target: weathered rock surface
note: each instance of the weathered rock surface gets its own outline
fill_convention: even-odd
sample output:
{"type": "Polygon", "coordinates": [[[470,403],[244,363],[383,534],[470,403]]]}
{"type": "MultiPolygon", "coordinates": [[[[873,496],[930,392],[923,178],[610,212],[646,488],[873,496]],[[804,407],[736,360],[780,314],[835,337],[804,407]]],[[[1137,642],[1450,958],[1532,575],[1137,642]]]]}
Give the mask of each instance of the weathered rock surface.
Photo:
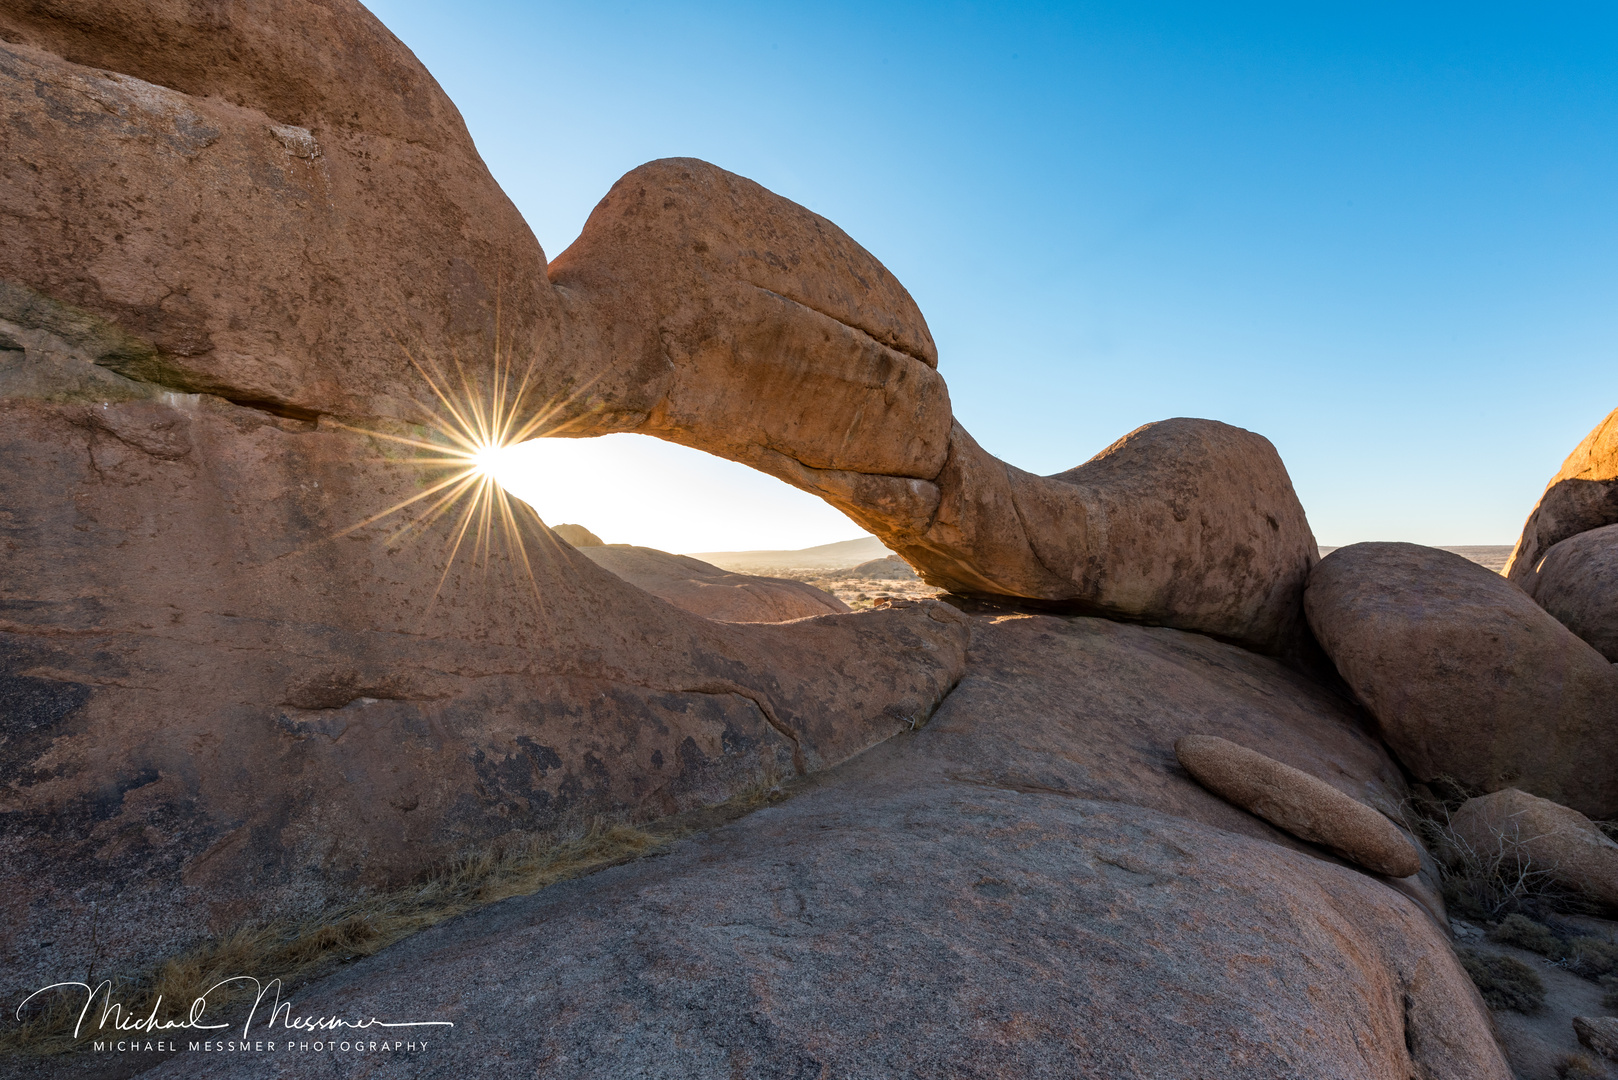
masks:
{"type": "Polygon", "coordinates": [[[603,541],[592,532],[583,526],[575,524],[564,523],[552,527],[552,531],[561,539],[576,548],[599,547],[604,546],[603,541]]]}
{"type": "Polygon", "coordinates": [[[454,1020],[428,1052],[359,1061],[337,1056],[175,1061],[157,1075],[230,1076],[449,1075],[484,1077],[537,1069],[547,1076],[682,1075],[1268,1078],[1429,1077],[1435,1080],[1506,1080],[1484,1009],[1433,920],[1387,883],[1299,849],[1298,842],[1204,791],[1179,769],[1169,749],[1177,734],[1207,725],[1311,768],[1361,797],[1400,798],[1398,771],[1343,704],[1277,663],[1192,635],[1077,618],[977,619],[968,676],[925,729],[881,746],[814,782],[799,796],[650,859],[502,904],[413,938],[312,989],[294,1011],[454,1020]]]}
{"type": "Polygon", "coordinates": [[[1217,736],[1187,735],[1175,742],[1176,757],[1193,777],[1212,792],[1306,842],[1319,844],[1348,860],[1374,872],[1398,878],[1416,875],[1421,869],[1421,860],[1414,847],[1386,817],[1311,775],[1217,736]]]}
{"type": "Polygon", "coordinates": [[[1618,662],[1618,525],[1610,525],[1579,533],[1554,545],[1547,551],[1536,572],[1522,579],[1524,588],[1550,614],[1611,661],[1618,662]]]}
{"type": "Polygon", "coordinates": [[[1509,579],[1525,586],[1550,548],[1580,533],[1618,522],[1618,409],[1614,410],[1589,433],[1567,458],[1530,515],[1504,572],[1509,579]]]}
{"type": "Polygon", "coordinates": [[[643,547],[624,545],[599,545],[580,548],[581,554],[622,579],[682,609],[705,618],[729,622],[783,622],[814,616],[849,612],[848,606],[832,595],[805,583],[785,579],[733,573],[696,559],[643,547]]]}
{"type": "Polygon", "coordinates": [[[1452,815],[1451,828],[1477,851],[1489,857],[1501,853],[1526,861],[1534,870],[1548,872],[1556,882],[1608,908],[1618,910],[1618,846],[1583,814],[1513,788],[1468,800],[1452,815]]]}
{"type": "MultiPolygon", "coordinates": [[[[447,562],[435,544],[388,546],[383,524],[337,540],[332,535],[420,489],[373,444],[332,421],[398,429],[433,399],[404,350],[428,368],[462,357],[474,394],[493,387],[492,356],[537,357],[518,408],[574,432],[645,429],[767,466],[870,478],[873,514],[889,489],[952,469],[937,516],[963,580],[1001,560],[985,538],[1011,520],[1009,502],[970,506],[972,478],[992,502],[1009,474],[954,427],[924,322],[892,275],[830,223],[741,179],[694,161],[654,164],[619,185],[553,285],[538,245],[480,162],[455,109],[413,57],[356,3],[295,1],[213,10],[159,0],[90,0],[0,8],[0,282],[8,547],[3,650],[17,708],[7,720],[5,970],[20,979],[86,958],[30,953],[40,941],[84,943],[95,919],[105,967],[271,910],[295,915],[338,890],[399,879],[469,843],[583,812],[653,813],[720,796],[791,762],[807,769],[838,759],[923,716],[959,673],[960,624],[943,609],[906,607],[779,628],[719,626],[653,605],[536,526],[525,526],[534,581],[505,550],[493,574],[447,562]],[[617,228],[629,246],[596,243],[617,228]],[[666,331],[667,351],[640,348],[666,331]]],[[[1198,548],[1176,564],[1188,583],[1133,581],[1134,525],[1073,551],[1107,610],[1201,627],[1269,648],[1282,639],[1311,542],[1279,463],[1262,439],[1206,422],[1180,422],[1144,441],[1213,464],[1171,465],[1139,527],[1164,526],[1198,548]],[[1214,483],[1232,451],[1266,480],[1226,505],[1247,474],[1214,483]]],[[[1041,519],[1071,540],[1064,482],[1041,519]]]]}
{"type": "Polygon", "coordinates": [[[1305,601],[1310,626],[1341,674],[1374,716],[1388,745],[1420,781],[1448,776],[1486,792],[1515,786],[1599,819],[1618,814],[1618,669],[1538,606],[1518,586],[1455,554],[1409,544],[1367,543],[1334,550],[1310,575],[1305,601]]]}
{"type": "Polygon", "coordinates": [[[341,537],[340,532],[418,490],[415,470],[386,463],[372,439],[202,397],[94,405],[0,402],[0,498],[7,555],[0,591],[0,696],[6,739],[0,746],[0,994],[61,971],[112,970],[254,917],[292,916],[364,887],[396,883],[483,841],[602,813],[646,818],[721,799],[752,784],[838,761],[922,719],[962,673],[965,617],[936,601],[776,626],[726,626],[654,601],[555,538],[531,516],[519,520],[527,556],[498,544],[487,566],[445,550],[453,519],[414,541],[390,542],[392,518],[341,537]]]}
{"type": "Polygon", "coordinates": [[[496,294],[504,292],[501,337],[523,346],[557,334],[559,303],[543,283],[545,257],[518,212],[487,173],[454,106],[409,51],[357,3],[293,0],[202,9],[178,0],[45,0],[0,6],[0,258],[0,318],[69,341],[98,366],[161,389],[210,393],[296,415],[418,418],[416,401],[429,397],[401,353],[400,340],[424,357],[485,359],[494,348],[496,294]]]}
{"type": "Polygon", "coordinates": [[[1573,1025],[1580,1043],[1607,1059],[1618,1060],[1618,1018],[1610,1017],[1578,1017],[1573,1020],[1573,1025]]]}

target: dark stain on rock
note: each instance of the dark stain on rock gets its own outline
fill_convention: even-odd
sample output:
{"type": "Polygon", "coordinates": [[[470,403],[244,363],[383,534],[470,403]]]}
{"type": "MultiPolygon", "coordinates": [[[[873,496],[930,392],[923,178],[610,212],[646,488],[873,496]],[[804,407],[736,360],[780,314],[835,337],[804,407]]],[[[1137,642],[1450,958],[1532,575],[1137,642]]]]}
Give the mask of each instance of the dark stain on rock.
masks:
{"type": "Polygon", "coordinates": [[[532,762],[537,775],[543,777],[551,769],[560,768],[562,764],[560,756],[553,747],[537,744],[529,736],[518,736],[515,741],[532,762]]]}
{"type": "Polygon", "coordinates": [[[682,771],[696,773],[704,769],[709,764],[709,759],[698,746],[692,737],[688,736],[679,744],[677,751],[682,767],[682,771]]]}
{"type": "Polygon", "coordinates": [[[83,706],[91,697],[91,689],[84,684],[24,676],[0,675],[0,734],[8,745],[13,738],[54,726],[83,706]]]}
{"type": "Polygon", "coordinates": [[[0,783],[22,782],[29,785],[50,778],[48,772],[28,768],[44,754],[57,737],[67,733],[63,725],[91,699],[92,688],[81,683],[14,675],[0,675],[0,783]]]}
{"type": "Polygon", "coordinates": [[[1006,899],[1014,895],[1014,890],[1004,882],[991,879],[982,879],[974,885],[974,890],[981,896],[990,900],[1001,900],[1006,899]]]}

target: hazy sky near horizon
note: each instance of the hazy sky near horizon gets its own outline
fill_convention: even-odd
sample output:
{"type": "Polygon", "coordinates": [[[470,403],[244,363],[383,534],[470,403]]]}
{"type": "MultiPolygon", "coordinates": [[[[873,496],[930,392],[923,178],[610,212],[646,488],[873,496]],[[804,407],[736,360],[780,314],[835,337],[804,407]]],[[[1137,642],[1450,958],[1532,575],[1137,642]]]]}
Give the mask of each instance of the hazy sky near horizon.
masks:
{"type": "MultiPolygon", "coordinates": [[[[1321,544],[1400,539],[1432,544],[1509,543],[1560,460],[1618,401],[1618,9],[1609,5],[951,4],[750,5],[379,0],[371,8],[421,58],[461,109],[482,154],[552,257],[572,242],[594,204],[623,172],[659,156],[697,156],[749,177],[835,221],[898,274],[930,321],[958,418],[986,448],[1023,468],[1046,474],[1074,466],[1139,424],[1180,414],[1215,418],[1263,433],[1280,449],[1321,544]]],[[[605,539],[687,550],[802,546],[855,536],[859,530],[811,497],[692,452],[622,437],[565,452],[595,493],[705,491],[690,521],[653,513],[605,539]]],[[[521,490],[551,522],[571,519],[546,505],[547,466],[537,465],[521,490]]]]}

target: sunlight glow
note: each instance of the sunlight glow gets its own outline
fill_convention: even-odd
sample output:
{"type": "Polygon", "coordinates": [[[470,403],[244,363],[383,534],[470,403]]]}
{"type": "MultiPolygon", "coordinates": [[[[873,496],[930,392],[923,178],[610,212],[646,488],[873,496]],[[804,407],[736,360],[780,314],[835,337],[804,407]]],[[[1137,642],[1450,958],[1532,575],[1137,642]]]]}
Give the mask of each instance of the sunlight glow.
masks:
{"type": "Polygon", "coordinates": [[[490,442],[478,445],[469,455],[471,466],[482,477],[504,487],[502,480],[502,471],[510,468],[508,453],[513,447],[490,442]]]}
{"type": "Polygon", "coordinates": [[[745,465],[647,435],[622,433],[586,438],[541,438],[506,448],[499,462],[498,479],[507,493],[527,502],[547,524],[576,523],[589,529],[607,543],[626,543],[680,553],[770,549],[796,549],[857,538],[866,531],[823,500],[745,465]]]}
{"type": "Polygon", "coordinates": [[[441,518],[452,522],[444,543],[443,570],[423,617],[429,616],[462,550],[487,573],[493,556],[544,605],[524,537],[536,534],[524,525],[579,523],[611,543],[631,543],[676,552],[805,547],[849,539],[864,532],[828,504],[775,478],[698,450],[631,433],[569,439],[562,415],[570,401],[530,401],[534,359],[518,378],[498,349],[486,381],[479,384],[453,354],[448,371],[401,345],[401,349],[431,392],[434,403],[421,405],[421,436],[335,425],[410,450],[406,456],[383,455],[381,462],[426,470],[423,489],[328,538],[335,539],[400,514],[400,522],[384,539],[388,547],[419,539],[441,518]]]}
{"type": "Polygon", "coordinates": [[[454,355],[448,372],[424,356],[420,359],[400,342],[401,350],[431,391],[437,406],[422,406],[421,424],[428,430],[425,439],[334,423],[338,427],[415,450],[414,456],[383,459],[389,463],[419,467],[442,475],[416,494],[370,516],[335,535],[344,536],[432,499],[385,539],[390,546],[420,536],[439,519],[457,514],[445,545],[444,568],[427,609],[430,613],[463,547],[486,572],[497,544],[503,549],[508,569],[526,581],[542,604],[523,534],[523,518],[538,521],[531,506],[508,495],[502,483],[512,447],[550,429],[559,430],[556,420],[566,402],[537,405],[529,401],[534,362],[532,357],[520,378],[514,378],[509,361],[496,346],[487,386],[478,384],[454,355]]]}

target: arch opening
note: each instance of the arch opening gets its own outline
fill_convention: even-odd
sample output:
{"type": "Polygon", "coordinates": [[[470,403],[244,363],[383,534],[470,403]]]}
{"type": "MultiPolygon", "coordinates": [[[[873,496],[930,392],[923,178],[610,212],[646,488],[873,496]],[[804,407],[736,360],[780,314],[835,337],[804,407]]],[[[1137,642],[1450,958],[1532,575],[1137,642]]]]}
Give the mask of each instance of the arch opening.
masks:
{"type": "MultiPolygon", "coordinates": [[[[730,573],[781,578],[815,586],[856,610],[893,600],[936,596],[943,591],[927,585],[876,538],[819,498],[745,465],[698,450],[645,435],[620,433],[587,438],[542,438],[508,446],[491,457],[491,476],[507,493],[523,500],[550,526],[580,525],[608,548],[632,547],[694,558],[730,573]]],[[[622,575],[628,558],[584,546],[584,554],[622,575]]]]}

